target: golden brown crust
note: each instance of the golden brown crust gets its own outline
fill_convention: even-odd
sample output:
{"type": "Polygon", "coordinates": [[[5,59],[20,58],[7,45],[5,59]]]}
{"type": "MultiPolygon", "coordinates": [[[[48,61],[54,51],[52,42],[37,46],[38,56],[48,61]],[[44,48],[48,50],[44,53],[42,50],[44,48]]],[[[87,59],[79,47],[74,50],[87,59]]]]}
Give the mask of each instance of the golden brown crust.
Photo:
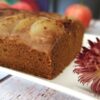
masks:
{"type": "MultiPolygon", "coordinates": [[[[46,78],[51,79],[55,77],[61,72],[62,72],[65,67],[66,66],[73,60],[75,56],[80,50],[82,42],[83,34],[83,29],[79,22],[75,21],[69,20],[60,15],[51,13],[37,12],[33,14],[31,13],[23,12],[25,13],[21,12],[19,14],[18,10],[17,13],[13,15],[12,14],[8,16],[8,15],[3,14],[1,15],[6,17],[0,17],[0,65],[2,65],[10,68],[39,76],[46,78]]],[[[15,12],[17,11],[12,10],[15,12]]]]}

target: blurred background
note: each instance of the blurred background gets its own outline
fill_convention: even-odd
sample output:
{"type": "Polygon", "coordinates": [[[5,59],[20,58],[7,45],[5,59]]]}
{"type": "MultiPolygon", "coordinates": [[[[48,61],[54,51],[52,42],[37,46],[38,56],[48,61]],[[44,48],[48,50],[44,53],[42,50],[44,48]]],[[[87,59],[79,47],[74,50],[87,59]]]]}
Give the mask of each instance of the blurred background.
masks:
{"type": "Polygon", "coordinates": [[[0,8],[10,8],[8,7],[21,10],[25,10],[34,12],[41,11],[50,12],[54,12],[67,16],[69,18],[73,18],[79,20],[87,30],[90,33],[99,33],[100,35],[100,19],[99,21],[100,17],[100,0],[0,0],[0,8]]]}
{"type": "Polygon", "coordinates": [[[0,0],[1,1],[6,2],[10,4],[14,4],[20,1],[28,1],[29,2],[30,1],[34,3],[34,2],[38,4],[35,5],[38,5],[40,10],[44,11],[57,12],[61,14],[64,14],[64,12],[66,8],[74,3],[77,3],[86,5],[91,9],[93,14],[93,18],[98,19],[100,16],[100,0],[0,0]]]}

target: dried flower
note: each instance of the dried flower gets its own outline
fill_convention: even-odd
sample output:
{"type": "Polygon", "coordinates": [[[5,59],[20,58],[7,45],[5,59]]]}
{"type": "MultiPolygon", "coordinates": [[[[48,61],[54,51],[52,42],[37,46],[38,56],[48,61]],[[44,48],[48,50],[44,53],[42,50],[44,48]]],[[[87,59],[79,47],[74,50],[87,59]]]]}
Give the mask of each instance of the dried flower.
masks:
{"type": "Polygon", "coordinates": [[[83,47],[83,48],[82,50],[76,58],[75,64],[76,63],[77,65],[75,67],[74,72],[78,74],[79,74],[79,81],[84,84],[89,83],[91,84],[91,88],[95,93],[100,94],[100,41],[97,37],[96,41],[97,39],[97,42],[93,42],[89,40],[88,42],[90,46],[90,48],[83,47]]]}

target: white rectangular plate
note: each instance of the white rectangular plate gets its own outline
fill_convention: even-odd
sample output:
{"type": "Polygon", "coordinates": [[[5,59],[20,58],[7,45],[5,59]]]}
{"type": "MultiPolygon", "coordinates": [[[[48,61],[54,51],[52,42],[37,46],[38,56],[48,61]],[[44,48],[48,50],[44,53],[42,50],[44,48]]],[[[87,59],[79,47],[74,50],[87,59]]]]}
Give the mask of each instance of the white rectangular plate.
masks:
{"type": "MultiPolygon", "coordinates": [[[[78,82],[78,77],[77,75],[73,73],[74,65],[75,65],[74,62],[74,60],[59,76],[52,80],[48,80],[34,76],[30,75],[20,72],[5,68],[1,66],[0,69],[1,70],[4,72],[20,77],[21,77],[27,80],[32,81],[37,83],[48,87],[59,91],[70,95],[74,95],[73,96],[83,100],[96,100],[100,99],[100,96],[98,96],[94,95],[90,89],[89,90],[89,86],[84,86],[78,82]]],[[[91,35],[87,34],[85,34],[84,37],[83,44],[84,46],[88,46],[87,40],[89,39],[93,41],[96,41],[96,37],[99,37],[100,39],[100,36],[91,35]]]]}
{"type": "Polygon", "coordinates": [[[8,77],[8,73],[5,73],[0,70],[0,81],[6,77],[7,75],[8,77]]]}

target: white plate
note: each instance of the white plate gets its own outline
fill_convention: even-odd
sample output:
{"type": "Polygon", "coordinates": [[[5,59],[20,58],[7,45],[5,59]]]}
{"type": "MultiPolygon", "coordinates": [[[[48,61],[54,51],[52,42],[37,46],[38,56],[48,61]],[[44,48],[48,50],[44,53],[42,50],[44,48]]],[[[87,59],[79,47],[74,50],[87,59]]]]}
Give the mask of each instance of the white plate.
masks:
{"type": "MultiPolygon", "coordinates": [[[[100,97],[99,96],[95,96],[91,91],[88,86],[84,86],[77,81],[78,80],[78,76],[77,75],[73,73],[74,63],[74,61],[73,61],[58,77],[52,80],[47,80],[34,76],[30,75],[20,72],[8,69],[1,66],[0,69],[1,70],[7,73],[9,73],[16,76],[21,77],[30,81],[36,82],[37,83],[48,87],[59,91],[70,95],[74,95],[73,96],[83,100],[96,100],[100,99],[100,97]]],[[[83,44],[84,46],[88,46],[87,43],[88,45],[87,40],[89,39],[93,41],[97,40],[95,38],[95,37],[99,37],[100,39],[100,36],[91,35],[87,34],[85,34],[84,37],[83,44]]]]}

